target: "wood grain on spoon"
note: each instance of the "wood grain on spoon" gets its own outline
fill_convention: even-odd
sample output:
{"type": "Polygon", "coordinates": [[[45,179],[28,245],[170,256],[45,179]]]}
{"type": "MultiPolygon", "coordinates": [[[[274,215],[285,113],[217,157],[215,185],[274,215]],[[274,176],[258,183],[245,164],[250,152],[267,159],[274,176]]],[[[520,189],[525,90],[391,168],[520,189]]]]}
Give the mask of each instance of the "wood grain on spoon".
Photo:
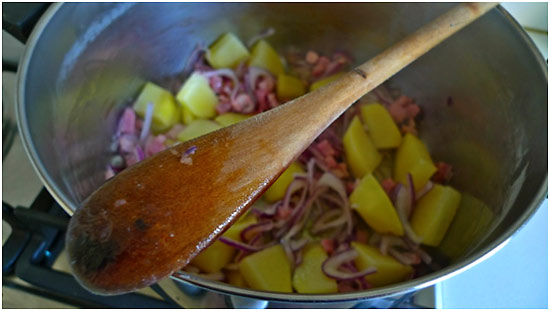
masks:
{"type": "Polygon", "coordinates": [[[125,170],[107,182],[89,197],[74,214],[68,229],[67,242],[71,265],[78,280],[93,292],[104,294],[117,294],[131,291],[150,285],[182,268],[196,255],[207,246],[245,211],[299,154],[328,126],[355,101],[448,37],[480,16],[498,3],[461,4],[382,53],[329,85],[248,120],[185,143],[172,147],[125,170]]]}

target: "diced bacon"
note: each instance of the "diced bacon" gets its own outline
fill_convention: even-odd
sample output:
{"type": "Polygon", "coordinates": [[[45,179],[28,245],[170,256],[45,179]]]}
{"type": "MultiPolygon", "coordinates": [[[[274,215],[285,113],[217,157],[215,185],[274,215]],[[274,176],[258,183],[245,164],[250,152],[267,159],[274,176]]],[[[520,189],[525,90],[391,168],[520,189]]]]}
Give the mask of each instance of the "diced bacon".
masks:
{"type": "Polygon", "coordinates": [[[258,103],[257,111],[260,113],[268,109],[269,105],[267,100],[267,96],[269,92],[265,90],[259,89],[255,91],[255,95],[258,103]]]}
{"type": "Polygon", "coordinates": [[[129,134],[134,134],[136,129],[136,116],[134,110],[131,108],[126,108],[124,111],[122,116],[119,121],[118,126],[117,133],[118,135],[129,134]]]}
{"type": "Polygon", "coordinates": [[[316,144],[316,148],[325,156],[334,156],[337,154],[335,150],[327,139],[323,139],[318,143],[316,144]]]}
{"type": "Polygon", "coordinates": [[[277,216],[276,214],[277,219],[281,219],[283,220],[288,218],[292,213],[292,209],[287,207],[281,206],[277,211],[277,216]]]}
{"type": "Polygon", "coordinates": [[[381,185],[384,190],[386,193],[386,194],[390,195],[393,190],[397,184],[396,184],[394,180],[390,178],[387,178],[381,182],[381,185]]]}
{"type": "Polygon", "coordinates": [[[436,165],[437,169],[436,173],[432,176],[432,180],[435,182],[440,183],[448,183],[452,177],[453,173],[452,170],[452,166],[444,162],[438,162],[434,164],[436,165]]]}
{"type": "Polygon", "coordinates": [[[162,135],[158,135],[158,136],[148,138],[145,147],[145,153],[146,157],[152,156],[153,155],[163,150],[167,147],[163,144],[166,140],[166,136],[162,135]]]}
{"type": "Polygon", "coordinates": [[[264,91],[272,92],[275,88],[275,79],[270,76],[262,76],[257,84],[257,89],[266,90],[264,91]]]}
{"type": "Polygon", "coordinates": [[[311,73],[313,77],[319,78],[320,77],[324,74],[327,68],[327,67],[330,63],[330,59],[324,56],[321,56],[318,61],[313,68],[311,73]]]}
{"type": "Polygon", "coordinates": [[[368,243],[368,234],[366,231],[359,229],[357,229],[356,232],[356,241],[361,243],[366,244],[368,243]]]}
{"type": "Polygon", "coordinates": [[[307,63],[312,64],[312,65],[316,63],[319,59],[319,54],[316,52],[311,50],[306,53],[306,57],[305,58],[307,63]]]}
{"type": "Polygon", "coordinates": [[[216,112],[217,110],[218,114],[222,114],[226,113],[230,111],[232,107],[230,102],[228,101],[220,101],[216,107],[216,112]]]}
{"type": "Polygon", "coordinates": [[[279,104],[279,103],[275,94],[276,93],[269,93],[267,96],[267,101],[269,105],[270,108],[274,108],[278,106],[279,104]]]}
{"type": "Polygon", "coordinates": [[[209,78],[209,82],[210,86],[214,92],[218,94],[221,93],[224,85],[222,77],[218,75],[214,75],[209,78]]]}
{"type": "Polygon", "coordinates": [[[324,158],[324,162],[329,168],[333,169],[335,168],[339,168],[338,165],[337,161],[331,156],[327,156],[324,158]]]}
{"type": "Polygon", "coordinates": [[[255,107],[254,108],[254,103],[248,94],[242,93],[238,95],[237,95],[235,99],[231,101],[231,105],[234,111],[247,114],[253,112],[255,107]]]}
{"type": "Polygon", "coordinates": [[[121,152],[126,153],[133,153],[137,144],[137,137],[133,135],[127,135],[129,134],[125,135],[122,135],[119,139],[119,144],[121,152]]]}
{"type": "Polygon", "coordinates": [[[401,127],[401,131],[403,134],[408,133],[415,135],[417,135],[416,124],[414,120],[415,119],[408,119],[408,121],[404,124],[401,127]]]}
{"type": "Polygon", "coordinates": [[[322,239],[321,242],[321,244],[323,248],[327,253],[329,255],[331,255],[334,251],[334,240],[332,239],[322,239]]]}

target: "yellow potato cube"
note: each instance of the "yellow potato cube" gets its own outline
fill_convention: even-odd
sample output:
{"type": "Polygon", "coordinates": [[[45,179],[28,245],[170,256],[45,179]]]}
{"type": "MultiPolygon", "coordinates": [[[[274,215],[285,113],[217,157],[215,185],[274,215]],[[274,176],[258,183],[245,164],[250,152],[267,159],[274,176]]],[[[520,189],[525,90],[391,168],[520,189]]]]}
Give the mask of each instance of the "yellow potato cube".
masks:
{"type": "Polygon", "coordinates": [[[187,107],[188,106],[182,106],[182,110],[181,108],[182,114],[182,120],[183,124],[187,125],[191,123],[193,121],[197,119],[197,115],[196,117],[187,107]]]}
{"type": "Polygon", "coordinates": [[[287,189],[290,184],[294,179],[294,175],[298,173],[305,173],[304,169],[297,163],[295,162],[290,164],[290,165],[279,177],[265,192],[263,196],[267,202],[274,202],[283,199],[287,189]]]}
{"type": "Polygon", "coordinates": [[[386,108],[378,103],[368,104],[361,107],[361,114],[364,122],[367,127],[369,135],[377,148],[380,149],[397,148],[401,143],[402,138],[400,131],[386,108]]]}
{"type": "Polygon", "coordinates": [[[363,270],[370,267],[374,267],[378,270],[376,273],[368,275],[365,278],[369,283],[376,287],[397,283],[406,279],[413,271],[412,267],[402,264],[392,257],[380,253],[379,250],[369,245],[363,244],[356,242],[352,242],[352,248],[356,250],[359,255],[354,262],[359,270],[363,270]]]}
{"type": "Polygon", "coordinates": [[[228,283],[237,287],[248,287],[244,278],[240,272],[241,271],[235,270],[229,270],[224,273],[226,274],[228,283]]]}
{"type": "Polygon", "coordinates": [[[230,113],[225,113],[216,117],[214,120],[215,121],[224,127],[232,125],[238,123],[247,119],[251,117],[251,115],[242,114],[234,113],[228,112],[230,113]]]}
{"type": "Polygon", "coordinates": [[[357,115],[352,121],[345,133],[343,138],[343,142],[346,159],[353,175],[357,178],[361,178],[366,174],[371,173],[379,165],[382,160],[382,156],[378,151],[368,135],[365,131],[357,115]]]}
{"type": "Polygon", "coordinates": [[[456,211],[459,206],[461,198],[461,194],[449,186],[444,186],[436,184],[429,192],[418,201],[411,218],[411,225],[413,230],[418,236],[422,238],[422,243],[431,246],[438,246],[444,237],[455,215],[456,211]]]}
{"type": "Polygon", "coordinates": [[[322,270],[322,265],[328,256],[320,244],[314,244],[306,247],[303,251],[303,262],[295,269],[292,281],[294,289],[299,293],[310,294],[319,294],[338,293],[338,286],[336,281],[326,276],[322,270]]]}
{"type": "Polygon", "coordinates": [[[210,87],[208,80],[205,77],[198,73],[194,73],[186,81],[178,93],[176,98],[180,104],[188,109],[195,116],[201,118],[213,118],[216,114],[216,107],[218,104],[218,99],[215,93],[210,87]]]}
{"type": "Polygon", "coordinates": [[[284,67],[280,57],[272,46],[268,42],[264,40],[259,40],[252,48],[251,55],[248,64],[250,66],[260,67],[269,71],[276,76],[284,72],[284,67]]]}
{"type": "Polygon", "coordinates": [[[352,207],[358,212],[366,223],[377,232],[383,234],[387,233],[402,236],[404,232],[398,215],[391,201],[379,183],[371,174],[367,174],[361,181],[351,194],[349,199],[352,207]]]}
{"type": "Polygon", "coordinates": [[[278,75],[277,82],[277,97],[282,100],[290,100],[302,96],[306,91],[304,83],[299,79],[295,77],[287,75],[281,73],[278,75]]]}
{"type": "Polygon", "coordinates": [[[219,129],[222,127],[218,124],[210,120],[200,119],[196,119],[198,120],[193,121],[184,129],[177,135],[177,139],[181,142],[187,141],[196,138],[214,131],[219,129]]]}
{"type": "Polygon", "coordinates": [[[133,107],[139,117],[144,118],[146,113],[147,106],[150,102],[154,105],[152,119],[151,130],[156,134],[164,132],[168,130],[179,121],[180,117],[178,107],[172,94],[168,91],[151,82],[147,82],[138,97],[133,107]]]}
{"type": "Polygon", "coordinates": [[[232,33],[226,33],[220,37],[210,46],[205,55],[206,59],[211,66],[216,69],[225,68],[234,68],[238,66],[238,64],[249,57],[249,53],[246,47],[239,39],[239,38],[232,33]]]}
{"type": "MultiPolygon", "coordinates": [[[[202,271],[208,273],[213,273],[219,271],[230,262],[235,254],[236,250],[235,248],[219,241],[214,241],[208,248],[204,250],[192,260],[192,264],[197,267],[202,271]]],[[[241,241],[240,236],[241,231],[252,224],[256,223],[256,219],[253,217],[245,217],[240,219],[223,234],[223,236],[234,240],[241,241]]]]}
{"type": "Polygon", "coordinates": [[[404,184],[408,185],[407,175],[410,173],[412,177],[415,189],[417,191],[421,190],[426,184],[431,177],[437,170],[432,160],[424,143],[415,136],[409,133],[404,136],[401,144],[397,150],[395,158],[394,173],[394,180],[404,184]]]}
{"type": "Polygon", "coordinates": [[[321,79],[311,84],[309,90],[310,92],[329,84],[332,82],[333,82],[345,74],[346,73],[338,73],[322,79],[321,79]]]}
{"type": "Polygon", "coordinates": [[[239,264],[239,269],[246,282],[252,289],[268,291],[292,293],[291,274],[291,267],[282,245],[276,245],[252,254],[244,258],[239,264]]]}

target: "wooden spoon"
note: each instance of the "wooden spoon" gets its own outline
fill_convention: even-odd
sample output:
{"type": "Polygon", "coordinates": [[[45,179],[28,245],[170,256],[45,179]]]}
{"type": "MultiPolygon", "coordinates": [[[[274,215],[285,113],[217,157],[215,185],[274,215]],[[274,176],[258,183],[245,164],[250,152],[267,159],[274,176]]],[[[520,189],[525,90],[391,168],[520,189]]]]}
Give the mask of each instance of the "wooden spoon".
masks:
{"type": "Polygon", "coordinates": [[[71,266],[78,280],[91,291],[101,294],[118,294],[135,290],[150,285],[182,268],[195,256],[212,242],[242,214],[301,152],[328,126],[354,102],[442,41],[498,4],[475,3],[459,5],[369,61],[356,68],[329,85],[245,121],[173,147],[130,167],[108,181],[90,196],[72,217],[67,234],[67,243],[71,266]]]}

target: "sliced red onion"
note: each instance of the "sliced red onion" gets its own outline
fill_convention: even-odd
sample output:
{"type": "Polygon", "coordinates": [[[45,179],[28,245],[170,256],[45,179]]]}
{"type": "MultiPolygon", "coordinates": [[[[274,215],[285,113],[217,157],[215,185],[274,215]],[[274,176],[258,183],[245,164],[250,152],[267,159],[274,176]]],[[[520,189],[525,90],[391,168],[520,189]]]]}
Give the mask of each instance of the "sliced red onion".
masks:
{"type": "Polygon", "coordinates": [[[191,52],[189,57],[187,58],[187,62],[185,66],[184,67],[183,74],[186,78],[192,72],[195,67],[195,64],[203,60],[203,56],[207,51],[206,45],[204,43],[200,43],[196,45],[196,46],[191,52]]]}
{"type": "Polygon", "coordinates": [[[345,215],[341,209],[331,209],[321,215],[318,219],[313,225],[309,231],[313,234],[317,234],[321,232],[325,231],[329,229],[338,227],[347,223],[347,220],[345,215]]]}
{"type": "Polygon", "coordinates": [[[390,249],[396,246],[401,247],[407,247],[406,242],[402,239],[401,238],[389,235],[383,235],[380,240],[379,250],[383,255],[387,255],[390,249]]]}
{"type": "Polygon", "coordinates": [[[149,135],[152,122],[154,107],[154,103],[150,102],[147,105],[145,113],[143,126],[140,135],[139,141],[143,144],[149,135]]]}
{"type": "Polygon", "coordinates": [[[248,77],[249,87],[251,90],[255,90],[259,78],[261,77],[265,77],[273,79],[273,78],[270,72],[262,68],[257,67],[253,66],[250,66],[248,72],[248,77]]]}
{"type": "Polygon", "coordinates": [[[269,231],[273,229],[273,222],[271,221],[267,220],[256,224],[251,225],[242,230],[240,234],[241,240],[244,242],[248,242],[253,238],[260,235],[265,232],[269,231]]]}
{"type": "Polygon", "coordinates": [[[253,46],[257,41],[264,39],[271,36],[275,34],[275,29],[272,27],[270,27],[268,28],[256,35],[251,38],[247,43],[247,45],[249,48],[253,46]]]}
{"type": "Polygon", "coordinates": [[[327,172],[322,175],[317,184],[317,187],[321,187],[326,186],[332,189],[338,193],[343,201],[342,210],[346,218],[347,224],[347,234],[351,235],[353,227],[352,218],[352,213],[350,208],[345,186],[341,179],[337,178],[337,177],[330,173],[327,172]]]}
{"type": "Polygon", "coordinates": [[[401,252],[393,248],[392,247],[389,251],[390,255],[400,262],[401,264],[410,266],[419,264],[421,261],[421,259],[419,255],[415,253],[409,252],[401,252]]]}
{"type": "Polygon", "coordinates": [[[278,209],[282,204],[282,200],[271,205],[264,209],[255,208],[251,209],[251,212],[260,217],[269,218],[271,218],[277,214],[278,209]]]}
{"type": "Polygon", "coordinates": [[[311,158],[307,164],[307,181],[309,185],[309,194],[312,194],[316,186],[314,177],[315,167],[315,159],[313,158],[311,158]]]}
{"type": "Polygon", "coordinates": [[[142,146],[136,146],[135,150],[137,157],[138,161],[141,161],[145,159],[145,157],[146,157],[144,152],[142,148],[140,147],[142,146]]]}
{"type": "Polygon", "coordinates": [[[416,201],[416,194],[413,179],[411,174],[409,172],[407,175],[407,179],[409,187],[409,192],[411,200],[410,207],[409,205],[410,208],[407,215],[408,215],[409,219],[410,217],[416,201]]]}
{"type": "Polygon", "coordinates": [[[320,192],[317,191],[303,204],[295,209],[295,214],[294,212],[292,217],[290,222],[291,226],[287,233],[284,235],[283,240],[289,241],[291,238],[301,231],[307,220],[309,213],[311,209],[310,208],[316,199],[320,192]]]}
{"type": "Polygon", "coordinates": [[[275,244],[276,243],[272,242],[262,246],[256,246],[240,242],[223,236],[218,239],[218,240],[228,245],[236,248],[243,251],[248,252],[256,252],[266,248],[275,244]]]}
{"type": "Polygon", "coordinates": [[[329,277],[341,281],[351,280],[364,277],[367,275],[377,272],[377,269],[374,267],[370,267],[364,270],[356,272],[345,272],[338,269],[345,263],[350,262],[357,258],[358,254],[354,249],[350,249],[345,251],[337,253],[330,257],[325,260],[322,265],[322,271],[329,277]]]}
{"type": "Polygon", "coordinates": [[[304,189],[301,196],[300,200],[297,206],[301,205],[301,204],[305,198],[305,197],[307,190],[307,181],[301,177],[295,177],[293,181],[291,182],[286,190],[285,195],[283,199],[283,206],[280,208],[288,208],[290,203],[291,198],[294,193],[300,190],[304,189]]]}
{"type": "Polygon", "coordinates": [[[422,239],[416,235],[410,224],[408,220],[408,211],[411,211],[412,199],[410,194],[410,190],[400,184],[399,183],[396,187],[395,207],[403,227],[406,236],[412,241],[417,244],[421,243],[422,239]]]}
{"type": "Polygon", "coordinates": [[[295,259],[294,266],[296,267],[300,265],[302,263],[303,259],[303,254],[302,250],[298,250],[300,251],[297,251],[294,257],[295,257],[295,259]]]}
{"type": "Polygon", "coordinates": [[[282,241],[281,242],[281,246],[283,247],[284,251],[289,263],[290,263],[292,268],[296,267],[294,265],[294,264],[296,260],[294,254],[294,253],[290,247],[289,243],[282,241]]]}
{"type": "Polygon", "coordinates": [[[133,135],[134,134],[136,129],[135,126],[136,118],[135,111],[131,108],[129,107],[124,109],[123,113],[119,121],[116,133],[116,137],[119,137],[120,135],[127,134],[133,135]]]}
{"type": "Polygon", "coordinates": [[[301,249],[306,246],[309,241],[309,239],[305,237],[301,237],[303,238],[297,240],[293,240],[289,242],[289,247],[290,245],[291,250],[295,252],[300,250],[301,249]]]}
{"type": "Polygon", "coordinates": [[[433,188],[434,184],[432,181],[428,181],[424,187],[416,194],[416,201],[417,201],[426,194],[433,188]]]}
{"type": "Polygon", "coordinates": [[[209,78],[213,76],[224,76],[228,78],[232,81],[233,85],[233,87],[230,96],[231,100],[235,99],[237,94],[240,87],[239,79],[233,70],[226,68],[221,68],[223,69],[219,69],[211,71],[203,72],[201,73],[204,77],[209,78]]]}
{"type": "Polygon", "coordinates": [[[409,249],[416,253],[421,257],[422,261],[426,263],[426,264],[430,264],[432,262],[432,258],[431,257],[427,252],[423,250],[419,244],[416,244],[408,239],[406,236],[403,240],[407,244],[408,248],[409,249]]]}

